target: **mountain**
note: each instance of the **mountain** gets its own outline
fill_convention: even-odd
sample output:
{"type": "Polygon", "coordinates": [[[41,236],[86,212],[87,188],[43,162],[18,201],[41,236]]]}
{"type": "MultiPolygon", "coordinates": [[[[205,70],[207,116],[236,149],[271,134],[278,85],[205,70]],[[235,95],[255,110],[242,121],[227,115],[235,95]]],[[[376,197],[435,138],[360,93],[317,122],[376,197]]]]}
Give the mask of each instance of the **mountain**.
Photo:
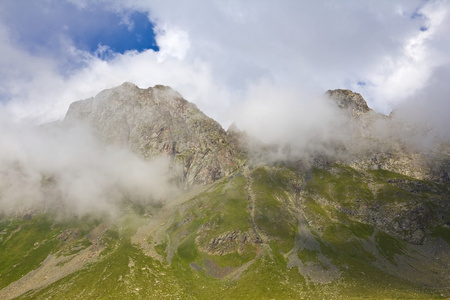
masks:
{"type": "Polygon", "coordinates": [[[188,186],[211,183],[230,174],[243,164],[243,158],[237,144],[222,128],[218,123],[205,115],[193,104],[183,99],[181,95],[169,87],[160,85],[143,90],[130,83],[125,83],[118,87],[99,93],[96,97],[72,103],[69,108],[65,121],[69,122],[74,119],[88,122],[95,130],[101,140],[107,143],[112,143],[129,148],[143,158],[148,158],[164,155],[170,156],[183,167],[176,178],[188,186]]]}
{"type": "Polygon", "coordinates": [[[1,215],[0,227],[0,299],[35,299],[60,298],[83,299],[111,298],[120,299],[217,299],[422,298],[450,298],[450,193],[448,143],[439,140],[432,149],[417,147],[412,137],[423,134],[421,129],[407,126],[393,117],[374,113],[360,95],[347,90],[327,91],[328,100],[346,119],[346,137],[325,145],[329,151],[300,156],[290,155],[283,159],[269,160],[271,151],[281,151],[275,146],[256,142],[235,127],[227,131],[170,88],[161,86],[145,89],[126,83],[118,87],[103,91],[94,98],[73,102],[64,121],[67,126],[79,121],[87,122],[103,143],[128,148],[147,161],[162,155],[171,160],[172,180],[181,191],[164,202],[139,203],[127,198],[117,204],[122,213],[114,219],[95,214],[62,218],[54,211],[17,215],[1,215]]]}

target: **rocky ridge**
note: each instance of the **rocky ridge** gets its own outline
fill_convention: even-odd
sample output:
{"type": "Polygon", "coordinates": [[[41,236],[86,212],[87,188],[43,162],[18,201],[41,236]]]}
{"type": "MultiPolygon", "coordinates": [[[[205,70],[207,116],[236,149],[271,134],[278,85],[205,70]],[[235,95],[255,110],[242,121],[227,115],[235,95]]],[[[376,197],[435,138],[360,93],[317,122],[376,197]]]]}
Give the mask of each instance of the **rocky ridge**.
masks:
{"type": "Polygon", "coordinates": [[[409,140],[415,139],[419,140],[423,134],[422,129],[408,126],[400,120],[396,119],[395,114],[388,116],[378,113],[369,108],[363,97],[358,93],[347,90],[338,89],[327,91],[326,95],[331,99],[350,117],[352,129],[352,135],[345,146],[346,150],[350,159],[344,162],[361,171],[366,170],[377,170],[382,169],[406,175],[418,179],[437,180],[443,182],[449,182],[448,176],[450,169],[448,155],[448,147],[435,147],[441,151],[430,151],[417,146],[409,140]]]}
{"type": "Polygon", "coordinates": [[[340,108],[349,110],[352,116],[360,116],[370,111],[371,111],[366,102],[360,94],[353,92],[349,90],[339,89],[334,90],[328,90],[326,93],[327,96],[335,100],[337,104],[340,108]]]}
{"type": "Polygon", "coordinates": [[[88,122],[104,142],[126,146],[145,159],[163,155],[171,158],[180,183],[190,189],[161,205],[124,205],[123,218],[111,223],[101,219],[64,220],[59,223],[38,214],[25,218],[12,220],[0,219],[0,259],[0,298],[102,298],[106,289],[110,296],[120,299],[134,298],[229,299],[266,297],[276,299],[315,298],[444,298],[450,296],[450,186],[444,174],[449,162],[448,158],[431,163],[432,159],[449,152],[445,147],[432,155],[410,146],[399,134],[381,136],[373,127],[396,129],[395,119],[371,111],[360,95],[347,90],[328,91],[329,95],[349,118],[353,135],[339,148],[347,157],[313,157],[311,162],[259,160],[255,165],[244,149],[246,134],[233,127],[227,132],[170,88],[161,86],[145,89],[126,83],[119,87],[101,92],[96,97],[72,103],[65,121],[82,120],[88,122]]]}
{"type": "Polygon", "coordinates": [[[242,164],[242,155],[236,142],[217,122],[203,114],[195,105],[187,101],[178,93],[169,87],[160,85],[146,89],[141,89],[130,83],[125,83],[118,87],[102,91],[95,97],[71,103],[64,122],[78,120],[85,121],[91,125],[100,139],[107,143],[127,147],[143,158],[148,159],[163,155],[173,158],[173,167],[176,179],[183,186],[188,187],[193,185],[210,183],[230,174],[242,164]]]}

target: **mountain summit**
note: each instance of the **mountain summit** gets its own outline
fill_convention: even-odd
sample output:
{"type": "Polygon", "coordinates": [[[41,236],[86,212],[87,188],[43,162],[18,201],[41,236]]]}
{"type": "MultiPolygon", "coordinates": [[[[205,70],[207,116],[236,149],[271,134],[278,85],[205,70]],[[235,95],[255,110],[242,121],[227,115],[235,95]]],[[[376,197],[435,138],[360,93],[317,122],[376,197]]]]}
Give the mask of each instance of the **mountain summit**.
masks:
{"type": "Polygon", "coordinates": [[[332,90],[327,91],[326,95],[335,100],[339,107],[346,109],[350,109],[353,115],[356,115],[366,113],[372,110],[368,106],[366,102],[363,98],[359,93],[355,93],[349,90],[338,89],[332,90]]]}
{"type": "MultiPolygon", "coordinates": [[[[423,136],[420,128],[408,127],[390,117],[378,114],[369,108],[361,95],[347,90],[328,91],[329,100],[342,109],[335,110],[347,120],[342,129],[347,136],[316,147],[323,151],[297,157],[292,145],[268,145],[253,140],[233,125],[228,132],[169,87],[159,85],[143,90],[128,82],[117,87],[103,91],[95,97],[75,102],[70,107],[62,127],[69,128],[76,122],[83,121],[90,125],[101,144],[127,148],[135,153],[124,157],[120,168],[105,168],[106,175],[96,180],[92,174],[99,165],[88,159],[87,172],[71,170],[73,176],[66,176],[68,164],[63,164],[63,172],[49,173],[52,168],[25,173],[27,161],[15,161],[0,170],[11,168],[18,176],[1,186],[0,200],[11,192],[10,186],[25,188],[21,180],[33,178],[33,186],[50,192],[43,194],[55,198],[52,204],[64,203],[68,193],[76,190],[78,197],[74,199],[92,210],[80,215],[59,214],[57,209],[43,209],[20,215],[9,215],[0,211],[0,299],[94,299],[107,297],[115,299],[282,299],[352,298],[377,299],[383,298],[422,299],[450,297],[450,197],[448,144],[442,142],[432,149],[416,147],[413,138],[423,136]],[[176,193],[163,193],[167,199],[156,202],[135,200],[141,193],[133,193],[137,186],[144,187],[163,182],[153,172],[132,172],[140,166],[134,154],[143,165],[159,155],[169,159],[177,184],[185,189],[176,193]],[[109,176],[113,183],[105,195],[96,189],[109,176]],[[288,152],[286,160],[270,154],[288,152]],[[105,213],[105,208],[118,211],[113,217],[105,213]],[[102,203],[97,196],[105,198],[102,203]]],[[[33,201],[36,194],[20,193],[19,201],[33,201]]],[[[103,165],[116,164],[118,155],[114,152],[113,159],[104,161],[103,165]]],[[[95,158],[108,152],[102,147],[95,158]]]]}
{"type": "Polygon", "coordinates": [[[65,121],[79,120],[88,122],[102,141],[109,143],[127,147],[140,156],[146,159],[163,155],[171,157],[182,168],[176,173],[177,180],[181,181],[183,185],[188,186],[211,183],[235,171],[242,163],[242,156],[236,142],[217,122],[203,114],[195,105],[185,100],[180,94],[169,87],[160,85],[146,89],[141,89],[130,83],[125,83],[118,87],[102,91],[95,97],[75,102],[70,105],[65,121]]]}

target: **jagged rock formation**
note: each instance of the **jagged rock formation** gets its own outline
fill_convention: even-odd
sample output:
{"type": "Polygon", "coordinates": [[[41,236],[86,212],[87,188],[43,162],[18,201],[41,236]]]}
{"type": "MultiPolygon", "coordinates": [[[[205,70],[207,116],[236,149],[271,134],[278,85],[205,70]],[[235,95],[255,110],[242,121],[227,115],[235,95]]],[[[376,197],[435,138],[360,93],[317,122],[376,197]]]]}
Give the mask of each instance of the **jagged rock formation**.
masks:
{"type": "Polygon", "coordinates": [[[335,100],[339,107],[345,109],[349,110],[353,116],[359,116],[370,111],[371,111],[366,102],[363,98],[359,93],[355,93],[349,90],[339,89],[334,90],[328,90],[326,95],[335,100]]]}
{"type": "Polygon", "coordinates": [[[326,94],[351,118],[352,134],[345,147],[348,152],[350,160],[346,162],[356,169],[361,170],[374,170],[381,169],[403,174],[418,179],[424,179],[448,181],[447,176],[450,170],[448,166],[448,155],[444,150],[431,152],[416,146],[411,140],[418,140],[424,133],[422,128],[408,127],[402,122],[396,119],[394,114],[389,117],[371,110],[362,96],[349,90],[336,89],[338,90],[329,90],[326,94]]]}
{"type": "MultiPolygon", "coordinates": [[[[95,215],[81,218],[53,220],[53,216],[37,213],[24,218],[0,219],[0,298],[59,298],[82,299],[108,297],[120,299],[138,298],[149,299],[179,298],[184,299],[255,299],[263,297],[274,299],[359,298],[444,298],[450,296],[450,188],[448,184],[448,145],[436,151],[447,156],[430,164],[433,156],[411,146],[403,139],[394,119],[371,111],[360,95],[347,90],[328,91],[329,95],[349,118],[351,137],[338,150],[347,154],[347,158],[320,159],[320,154],[307,163],[288,160],[278,161],[260,159],[255,164],[242,149],[249,137],[232,125],[227,132],[170,88],[161,85],[144,90],[126,82],[119,87],[102,92],[94,98],[72,103],[65,121],[83,120],[89,123],[104,142],[126,146],[146,159],[161,155],[171,157],[174,163],[182,166],[180,177],[187,186],[201,184],[170,199],[164,204],[122,203],[123,213],[117,220],[105,220],[95,215]],[[377,128],[380,124],[387,134],[379,134],[377,128]]],[[[254,147],[273,147],[261,143],[254,147]]],[[[336,144],[326,144],[334,151],[336,144]]]]}
{"type": "Polygon", "coordinates": [[[172,157],[175,164],[174,168],[178,178],[184,186],[188,186],[213,182],[229,174],[238,168],[241,163],[241,154],[235,140],[223,130],[217,122],[203,114],[195,105],[183,99],[181,95],[169,87],[160,85],[146,89],[141,89],[130,83],[125,83],[118,87],[102,91],[95,97],[75,102],[70,105],[65,121],[78,120],[86,121],[93,127],[100,138],[105,142],[128,147],[137,154],[146,159],[155,157],[161,154],[172,157]]]}

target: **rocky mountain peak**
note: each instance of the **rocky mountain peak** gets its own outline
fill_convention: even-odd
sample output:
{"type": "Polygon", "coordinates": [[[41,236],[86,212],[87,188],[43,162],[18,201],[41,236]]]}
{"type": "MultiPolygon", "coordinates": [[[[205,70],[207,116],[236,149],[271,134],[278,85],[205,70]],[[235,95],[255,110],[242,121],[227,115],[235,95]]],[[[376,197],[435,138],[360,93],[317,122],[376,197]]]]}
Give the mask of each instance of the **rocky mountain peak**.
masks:
{"type": "Polygon", "coordinates": [[[210,183],[229,174],[240,165],[240,152],[232,138],[218,123],[201,112],[194,104],[187,101],[177,92],[170,87],[159,85],[143,90],[131,83],[125,83],[120,86],[102,91],[95,97],[75,102],[70,105],[65,121],[76,120],[85,121],[93,127],[100,139],[109,144],[114,144],[127,147],[140,156],[147,159],[162,155],[170,157],[175,165],[174,170],[178,170],[177,178],[183,186],[187,186],[210,183]]]}
{"type": "Polygon", "coordinates": [[[328,90],[325,94],[336,102],[339,107],[345,109],[349,110],[352,116],[359,116],[368,112],[371,111],[363,97],[358,93],[352,92],[351,90],[341,89],[334,90],[328,90]]]}
{"type": "MultiPolygon", "coordinates": [[[[265,144],[247,135],[234,124],[226,131],[170,87],[159,85],[144,90],[129,82],[101,92],[96,96],[70,105],[65,122],[80,120],[91,125],[99,138],[108,144],[117,144],[127,147],[145,159],[163,155],[172,161],[174,175],[183,187],[211,183],[207,186],[180,192],[177,196],[168,195],[166,201],[142,201],[138,194],[127,193],[112,198],[115,188],[104,194],[91,187],[111,176],[112,185],[101,185],[104,189],[117,184],[117,178],[108,172],[97,180],[89,162],[87,172],[74,172],[68,177],[59,178],[60,173],[72,170],[65,165],[53,176],[45,168],[28,171],[27,165],[34,160],[5,160],[0,169],[0,197],[0,203],[19,188],[27,191],[14,197],[19,213],[12,215],[0,211],[0,299],[33,298],[102,298],[106,296],[119,299],[148,298],[210,299],[212,294],[216,298],[260,298],[262,294],[273,299],[320,298],[333,296],[337,298],[450,298],[450,175],[449,142],[442,143],[426,153],[403,137],[419,136],[401,122],[370,110],[361,95],[347,90],[328,91],[328,95],[341,109],[337,112],[344,121],[338,128],[346,135],[313,148],[312,155],[296,155],[294,147],[265,144]],[[22,208],[27,201],[37,201],[41,210],[31,211],[22,208]],[[71,198],[65,194],[73,189],[81,197],[71,198]]],[[[137,189],[134,180],[149,184],[155,177],[133,172],[126,174],[126,191],[137,189]]],[[[66,155],[64,159],[76,164],[78,160],[66,155]]],[[[131,170],[133,164],[124,159],[123,164],[131,170]]],[[[117,164],[115,156],[105,164],[117,164]]]]}

